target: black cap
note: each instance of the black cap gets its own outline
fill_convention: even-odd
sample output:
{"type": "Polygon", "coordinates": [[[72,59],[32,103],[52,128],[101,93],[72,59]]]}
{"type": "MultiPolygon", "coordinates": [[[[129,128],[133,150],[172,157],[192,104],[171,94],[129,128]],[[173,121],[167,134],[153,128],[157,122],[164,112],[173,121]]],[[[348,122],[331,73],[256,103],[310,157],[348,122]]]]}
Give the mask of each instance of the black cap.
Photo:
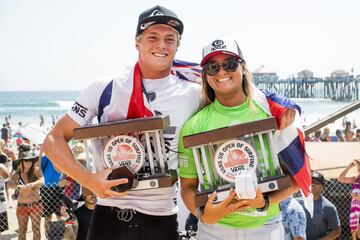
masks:
{"type": "Polygon", "coordinates": [[[314,171],[312,173],[312,179],[314,179],[318,181],[324,186],[325,184],[325,179],[324,177],[321,173],[314,171]]]}
{"type": "Polygon", "coordinates": [[[175,29],[181,36],[183,32],[183,24],[182,22],[177,16],[174,12],[164,7],[158,5],[156,6],[151,8],[141,13],[139,17],[138,22],[136,33],[136,36],[138,36],[148,27],[155,24],[165,24],[175,29]]]}

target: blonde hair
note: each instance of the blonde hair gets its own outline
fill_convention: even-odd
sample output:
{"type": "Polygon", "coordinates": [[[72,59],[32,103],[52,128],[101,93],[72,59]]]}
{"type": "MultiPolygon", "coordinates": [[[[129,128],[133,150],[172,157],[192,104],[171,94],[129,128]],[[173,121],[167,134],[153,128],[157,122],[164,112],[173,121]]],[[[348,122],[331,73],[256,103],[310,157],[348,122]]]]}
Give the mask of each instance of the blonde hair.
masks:
{"type": "MultiPolygon", "coordinates": [[[[252,75],[247,66],[245,62],[243,62],[239,64],[241,65],[243,77],[242,82],[242,87],[243,91],[246,96],[246,100],[249,102],[249,106],[252,111],[255,111],[255,108],[253,102],[251,101],[253,96],[252,87],[251,88],[252,82],[252,75]]],[[[201,105],[201,109],[215,101],[215,93],[214,91],[208,83],[207,80],[207,74],[202,69],[202,94],[201,105]]]]}
{"type": "Polygon", "coordinates": [[[3,150],[5,146],[5,141],[2,139],[0,139],[0,154],[3,154],[4,153],[3,150]]]}

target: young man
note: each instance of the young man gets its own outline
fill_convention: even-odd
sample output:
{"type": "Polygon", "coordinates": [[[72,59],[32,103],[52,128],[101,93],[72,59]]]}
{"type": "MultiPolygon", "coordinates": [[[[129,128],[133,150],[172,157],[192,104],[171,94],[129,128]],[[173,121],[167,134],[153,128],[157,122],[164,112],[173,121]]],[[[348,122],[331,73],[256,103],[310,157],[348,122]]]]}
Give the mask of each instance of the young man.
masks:
{"type": "Polygon", "coordinates": [[[94,210],[95,209],[96,199],[96,195],[95,195],[88,190],[84,188],[82,189],[82,193],[81,200],[77,200],[80,201],[84,201],[84,204],[80,207],[75,210],[76,220],[77,218],[78,224],[78,228],[76,240],[86,240],[88,230],[89,230],[90,221],[94,210]]]}
{"type": "Polygon", "coordinates": [[[311,217],[307,209],[304,208],[305,210],[307,220],[306,229],[306,235],[307,239],[337,239],[341,234],[341,230],[340,223],[336,207],[327,199],[321,194],[323,190],[325,185],[325,178],[320,172],[312,171],[312,185],[311,190],[313,194],[314,206],[314,210],[313,217],[311,217]]]}
{"type": "MultiPolygon", "coordinates": [[[[130,191],[121,194],[110,189],[114,186],[126,183],[127,179],[106,180],[112,169],[97,169],[97,173],[92,173],[76,162],[69,148],[67,143],[73,136],[74,128],[88,124],[96,115],[100,123],[118,120],[152,116],[155,112],[170,116],[172,126],[164,132],[167,149],[168,166],[173,169],[177,169],[177,145],[182,124],[199,108],[201,86],[190,81],[184,81],[171,74],[172,65],[183,31],[183,24],[174,12],[161,6],[156,6],[140,14],[136,34],[136,48],[138,52],[138,61],[135,66],[130,67],[120,76],[108,82],[96,82],[83,91],[74,104],[74,108],[62,117],[46,138],[43,146],[45,154],[66,174],[94,193],[99,197],[90,226],[87,239],[146,239],[169,240],[178,238],[176,217],[177,208],[174,202],[175,194],[174,187],[143,191],[130,191]],[[78,107],[83,110],[77,112],[78,107]],[[131,217],[124,219],[124,215],[131,217]]],[[[100,161],[100,165],[105,166],[100,158],[96,161],[100,161]]]]}

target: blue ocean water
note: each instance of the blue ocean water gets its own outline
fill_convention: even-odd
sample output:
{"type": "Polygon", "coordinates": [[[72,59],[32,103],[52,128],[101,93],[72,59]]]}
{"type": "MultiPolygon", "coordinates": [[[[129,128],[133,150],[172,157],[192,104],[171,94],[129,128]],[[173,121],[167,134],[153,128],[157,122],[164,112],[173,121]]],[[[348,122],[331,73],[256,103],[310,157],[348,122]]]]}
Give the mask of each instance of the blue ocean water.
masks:
{"type": "MultiPolygon", "coordinates": [[[[71,107],[79,92],[80,91],[0,91],[0,122],[1,124],[5,122],[5,116],[11,116],[10,123],[15,126],[20,121],[24,124],[28,123],[39,124],[40,122],[40,114],[45,118],[45,126],[51,126],[52,116],[56,119],[60,117],[71,107]]],[[[346,106],[350,102],[338,102],[327,99],[299,99],[292,99],[301,106],[303,112],[302,117],[306,126],[346,106]]],[[[360,127],[360,110],[356,110],[345,117],[350,121],[355,121],[360,127]]],[[[340,119],[334,123],[332,128],[339,128],[342,124],[342,119],[340,119]]]]}
{"type": "Polygon", "coordinates": [[[40,114],[44,117],[46,127],[47,126],[51,126],[52,116],[56,119],[63,115],[71,106],[79,92],[77,91],[5,91],[0,91],[0,123],[5,122],[5,117],[10,115],[10,123],[16,126],[18,122],[22,122],[24,124],[29,123],[40,124],[40,114]]]}

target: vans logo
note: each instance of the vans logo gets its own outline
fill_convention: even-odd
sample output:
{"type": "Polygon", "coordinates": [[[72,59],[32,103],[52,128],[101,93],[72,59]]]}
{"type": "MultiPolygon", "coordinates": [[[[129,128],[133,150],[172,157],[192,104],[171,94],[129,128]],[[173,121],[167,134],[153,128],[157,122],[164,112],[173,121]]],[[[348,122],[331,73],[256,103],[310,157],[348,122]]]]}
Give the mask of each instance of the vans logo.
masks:
{"type": "Polygon", "coordinates": [[[226,45],[224,45],[224,41],[220,40],[215,40],[212,44],[213,47],[211,49],[212,52],[220,49],[226,49],[226,45]]]}
{"type": "Polygon", "coordinates": [[[230,140],[220,145],[216,151],[215,156],[214,166],[216,170],[220,177],[228,182],[235,182],[235,177],[239,171],[246,170],[251,170],[255,171],[257,167],[258,162],[258,158],[255,149],[248,143],[244,141],[240,140],[230,140]]]}
{"type": "Polygon", "coordinates": [[[84,118],[86,115],[88,109],[77,102],[76,101],[72,107],[72,111],[79,115],[79,116],[84,118]]]}

